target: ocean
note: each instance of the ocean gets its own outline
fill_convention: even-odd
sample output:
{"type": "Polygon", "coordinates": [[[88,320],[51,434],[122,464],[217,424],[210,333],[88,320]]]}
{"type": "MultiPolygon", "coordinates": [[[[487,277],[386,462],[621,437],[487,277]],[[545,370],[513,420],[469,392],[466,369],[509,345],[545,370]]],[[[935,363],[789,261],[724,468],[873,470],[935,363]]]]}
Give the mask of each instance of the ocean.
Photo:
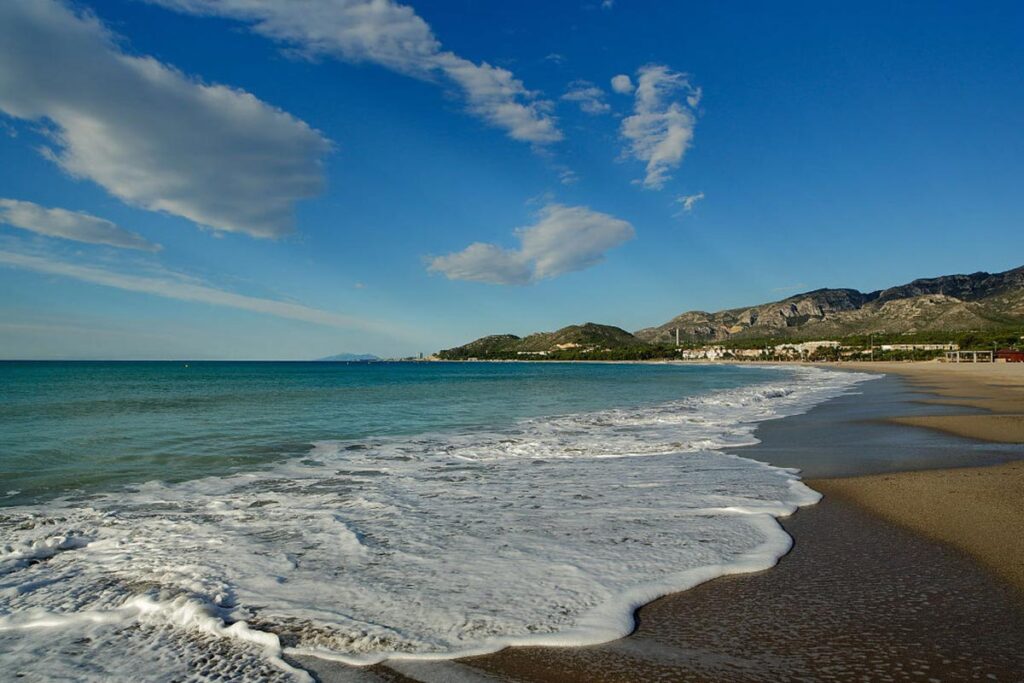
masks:
{"type": "Polygon", "coordinates": [[[310,680],[288,655],[311,655],[361,665],[396,657],[441,658],[492,651],[511,644],[587,644],[617,638],[631,631],[636,606],[722,574],[769,568],[791,545],[775,519],[819,499],[793,472],[732,455],[730,449],[754,443],[758,423],[799,413],[856,388],[867,376],[808,367],[547,363],[250,363],[236,362],[68,363],[0,362],[0,669],[28,680],[123,680],[135,678],[143,661],[147,680],[310,680]]]}

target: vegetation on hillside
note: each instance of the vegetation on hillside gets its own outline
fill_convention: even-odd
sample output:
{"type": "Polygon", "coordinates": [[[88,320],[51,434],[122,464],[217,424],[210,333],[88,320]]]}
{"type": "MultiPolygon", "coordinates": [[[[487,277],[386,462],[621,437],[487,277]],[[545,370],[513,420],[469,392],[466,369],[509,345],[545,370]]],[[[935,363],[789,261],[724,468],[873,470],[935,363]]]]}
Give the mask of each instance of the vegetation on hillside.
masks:
{"type": "Polygon", "coordinates": [[[618,327],[589,323],[521,337],[512,334],[494,335],[436,354],[446,360],[638,360],[688,357],[687,350],[715,346],[715,357],[740,357],[751,360],[791,357],[795,354],[780,347],[813,341],[828,340],[840,342],[840,348],[820,348],[803,356],[810,360],[835,360],[862,356],[866,350],[877,359],[927,359],[943,354],[941,350],[881,350],[881,345],[908,344],[957,344],[962,349],[1024,348],[1024,267],[1002,273],[978,273],[917,280],[904,285],[865,294],[853,289],[822,289],[754,307],[709,313],[698,311],[684,313],[661,326],[630,333],[618,327]]]}

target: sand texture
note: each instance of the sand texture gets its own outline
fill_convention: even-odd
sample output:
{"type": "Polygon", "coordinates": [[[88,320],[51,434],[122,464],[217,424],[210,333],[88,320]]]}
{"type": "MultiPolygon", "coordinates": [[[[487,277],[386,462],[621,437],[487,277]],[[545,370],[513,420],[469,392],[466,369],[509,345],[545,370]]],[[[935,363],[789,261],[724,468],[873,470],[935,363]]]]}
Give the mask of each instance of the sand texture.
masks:
{"type": "Polygon", "coordinates": [[[814,480],[807,483],[827,496],[836,496],[853,502],[885,519],[964,551],[1024,592],[1024,461],[997,466],[936,470],[836,479],[814,480]]]}
{"type": "Polygon", "coordinates": [[[843,363],[839,367],[864,371],[893,373],[903,377],[916,388],[935,394],[938,398],[924,399],[930,403],[967,407],[987,412],[977,415],[954,415],[905,417],[892,415],[892,420],[905,424],[935,429],[960,436],[994,442],[1024,444],[1024,363],[951,363],[929,362],[910,363],[882,362],[876,363],[843,363]]]}

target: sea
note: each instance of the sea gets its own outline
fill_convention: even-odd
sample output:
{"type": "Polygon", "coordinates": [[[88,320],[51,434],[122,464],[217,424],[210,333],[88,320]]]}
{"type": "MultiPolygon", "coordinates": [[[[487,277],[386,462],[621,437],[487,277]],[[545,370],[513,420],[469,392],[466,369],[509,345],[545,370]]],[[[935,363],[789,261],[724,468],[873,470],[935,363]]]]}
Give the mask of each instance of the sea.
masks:
{"type": "Polygon", "coordinates": [[[800,366],[574,363],[0,362],[0,671],[13,680],[313,680],[291,657],[303,655],[366,666],[387,659],[449,658],[529,644],[584,645],[621,637],[632,630],[637,606],[721,575],[770,568],[792,545],[776,519],[820,499],[795,472],[738,456],[730,450],[755,443],[758,423],[804,412],[832,398],[857,391],[867,375],[800,366]]]}

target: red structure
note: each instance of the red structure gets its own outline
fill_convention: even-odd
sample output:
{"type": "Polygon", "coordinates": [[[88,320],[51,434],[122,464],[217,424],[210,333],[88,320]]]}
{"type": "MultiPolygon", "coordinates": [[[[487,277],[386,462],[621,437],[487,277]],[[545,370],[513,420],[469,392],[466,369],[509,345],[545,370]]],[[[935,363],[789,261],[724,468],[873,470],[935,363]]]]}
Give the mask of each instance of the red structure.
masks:
{"type": "Polygon", "coordinates": [[[995,358],[998,360],[1003,360],[1006,362],[1024,362],[1024,351],[1020,351],[1009,349],[1003,349],[995,352],[995,358]]]}

